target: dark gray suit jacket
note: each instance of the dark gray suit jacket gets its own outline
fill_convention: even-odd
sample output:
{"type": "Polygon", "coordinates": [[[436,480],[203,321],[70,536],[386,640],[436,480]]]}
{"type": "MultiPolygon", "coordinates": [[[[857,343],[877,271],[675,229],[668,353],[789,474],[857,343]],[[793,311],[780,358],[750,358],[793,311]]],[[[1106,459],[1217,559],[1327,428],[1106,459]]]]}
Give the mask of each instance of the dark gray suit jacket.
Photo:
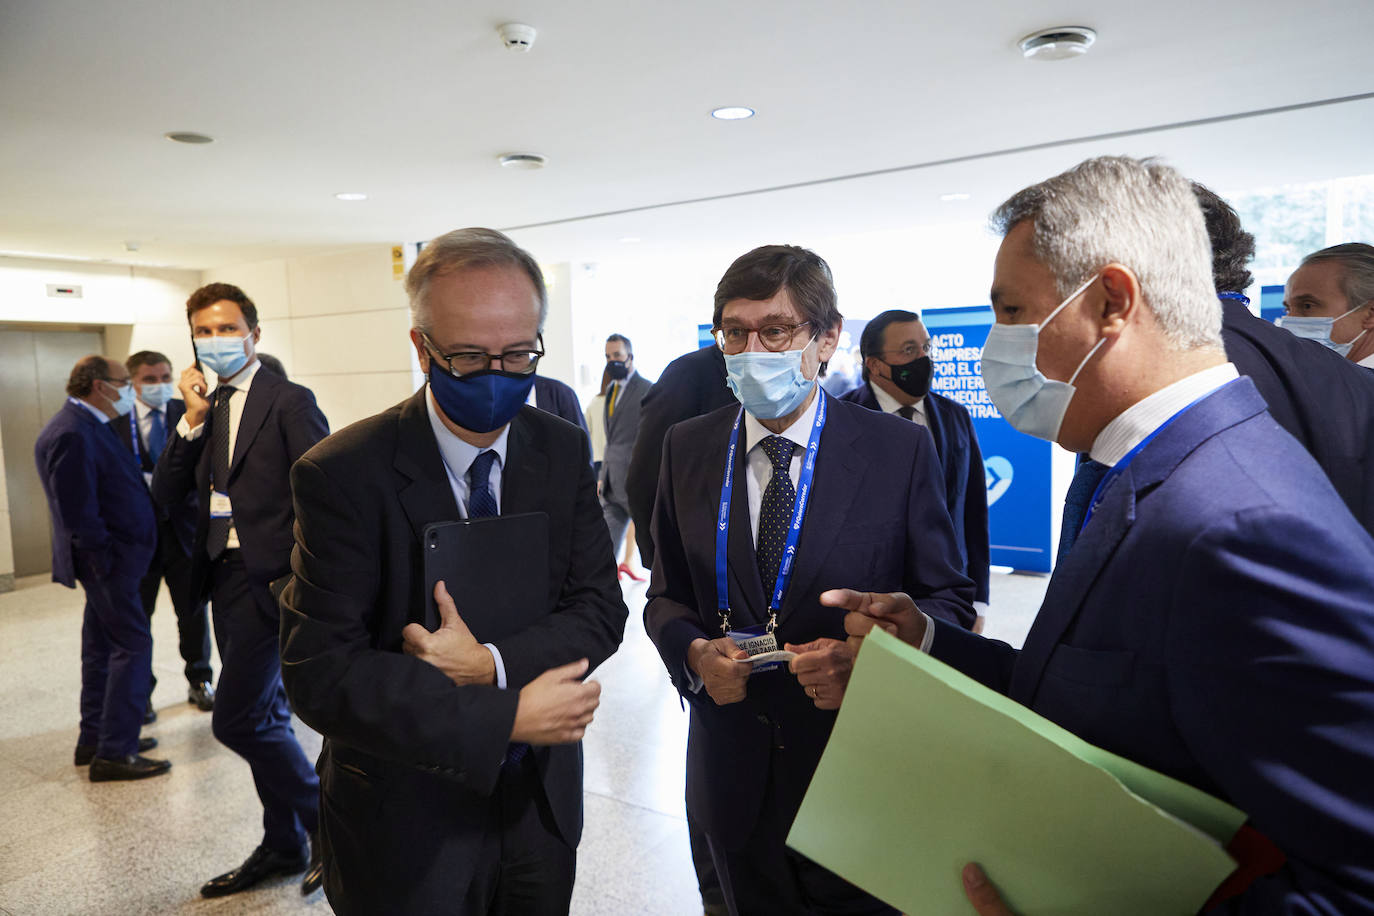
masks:
{"type": "Polygon", "coordinates": [[[608,389],[606,402],[608,410],[605,417],[606,441],[601,470],[602,496],[622,503],[626,501],[625,484],[640,419],[640,402],[653,384],[636,371],[630,378],[619,383],[621,390],[617,393],[613,414],[609,412],[610,402],[610,390],[608,389]]]}

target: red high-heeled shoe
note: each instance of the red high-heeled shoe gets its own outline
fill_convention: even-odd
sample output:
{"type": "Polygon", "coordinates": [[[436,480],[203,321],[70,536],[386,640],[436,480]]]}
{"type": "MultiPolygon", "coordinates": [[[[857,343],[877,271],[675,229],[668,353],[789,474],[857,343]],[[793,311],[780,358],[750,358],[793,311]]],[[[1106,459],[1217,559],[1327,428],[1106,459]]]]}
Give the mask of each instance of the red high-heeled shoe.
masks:
{"type": "Polygon", "coordinates": [[[627,564],[622,563],[617,566],[618,579],[627,576],[636,582],[641,582],[645,581],[644,577],[639,576],[630,569],[627,564]]]}

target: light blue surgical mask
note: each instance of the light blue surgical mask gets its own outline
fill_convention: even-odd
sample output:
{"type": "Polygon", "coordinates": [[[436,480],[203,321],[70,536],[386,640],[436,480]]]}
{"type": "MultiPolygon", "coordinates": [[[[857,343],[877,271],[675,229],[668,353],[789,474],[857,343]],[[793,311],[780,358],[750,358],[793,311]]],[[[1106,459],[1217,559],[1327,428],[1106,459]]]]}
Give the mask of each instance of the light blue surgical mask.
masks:
{"type": "Polygon", "coordinates": [[[1075,390],[1073,383],[1084,367],[1105,341],[1105,337],[1099,340],[1084,358],[1067,382],[1048,379],[1038,369],[1037,362],[1039,333],[1056,315],[1088,288],[1097,278],[1096,273],[1072,293],[1039,324],[1008,325],[995,322],[990,329],[981,357],[981,370],[988,396],[1007,421],[1020,432],[1050,441],[1057,441],[1063,419],[1075,390]]]}
{"type": "Polygon", "coordinates": [[[175,396],[176,388],[172,383],[143,384],[138,396],[149,407],[157,409],[162,407],[175,396]]]}
{"type": "Polygon", "coordinates": [[[786,416],[801,406],[815,385],[816,378],[806,378],[802,369],[802,356],[815,341],[814,337],[806,346],[800,349],[777,352],[762,351],[725,354],[728,386],[749,414],[759,419],[775,419],[786,416]]]}
{"type": "Polygon", "coordinates": [[[220,336],[216,337],[198,338],[194,341],[198,359],[202,365],[221,378],[229,378],[241,370],[248,362],[248,356],[245,350],[245,337],[220,336]]]}
{"type": "Polygon", "coordinates": [[[1353,346],[1369,329],[1363,330],[1349,342],[1338,344],[1331,339],[1331,332],[1335,322],[1366,307],[1361,305],[1339,316],[1333,317],[1321,317],[1281,316],[1276,322],[1278,326],[1301,338],[1313,340],[1331,349],[1344,358],[1353,346]]]}
{"type": "Polygon", "coordinates": [[[132,383],[127,383],[120,387],[116,387],[114,383],[108,381],[104,383],[119,392],[118,398],[112,398],[105,394],[106,399],[111,401],[112,408],[116,411],[119,416],[126,416],[133,409],[135,401],[135,391],[132,383]]]}

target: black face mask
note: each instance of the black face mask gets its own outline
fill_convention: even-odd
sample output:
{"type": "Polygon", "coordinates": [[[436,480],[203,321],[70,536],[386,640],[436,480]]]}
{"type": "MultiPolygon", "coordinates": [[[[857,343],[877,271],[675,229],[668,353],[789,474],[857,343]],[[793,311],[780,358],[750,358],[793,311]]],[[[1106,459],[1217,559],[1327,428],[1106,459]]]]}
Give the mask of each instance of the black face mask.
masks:
{"type": "Polygon", "coordinates": [[[924,356],[904,364],[895,365],[889,364],[892,382],[903,392],[913,397],[922,398],[929,392],[933,371],[933,364],[930,356],[924,356]]]}
{"type": "Polygon", "coordinates": [[[622,380],[628,377],[629,371],[626,361],[608,361],[607,365],[610,379],[617,381],[622,380]]]}

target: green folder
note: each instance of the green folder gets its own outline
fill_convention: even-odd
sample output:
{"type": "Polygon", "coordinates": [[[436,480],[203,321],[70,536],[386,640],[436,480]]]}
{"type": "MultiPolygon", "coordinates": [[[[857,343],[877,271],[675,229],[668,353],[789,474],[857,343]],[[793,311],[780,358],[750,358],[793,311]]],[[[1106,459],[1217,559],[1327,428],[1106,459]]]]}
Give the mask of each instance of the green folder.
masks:
{"type": "Polygon", "coordinates": [[[971,915],[959,876],[966,862],[980,862],[1012,910],[1027,916],[1195,914],[1236,865],[1222,847],[1246,819],[1241,811],[1193,787],[1091,745],[1017,703],[876,628],[863,642],[834,730],[788,838],[791,847],[911,916],[971,915]]]}

